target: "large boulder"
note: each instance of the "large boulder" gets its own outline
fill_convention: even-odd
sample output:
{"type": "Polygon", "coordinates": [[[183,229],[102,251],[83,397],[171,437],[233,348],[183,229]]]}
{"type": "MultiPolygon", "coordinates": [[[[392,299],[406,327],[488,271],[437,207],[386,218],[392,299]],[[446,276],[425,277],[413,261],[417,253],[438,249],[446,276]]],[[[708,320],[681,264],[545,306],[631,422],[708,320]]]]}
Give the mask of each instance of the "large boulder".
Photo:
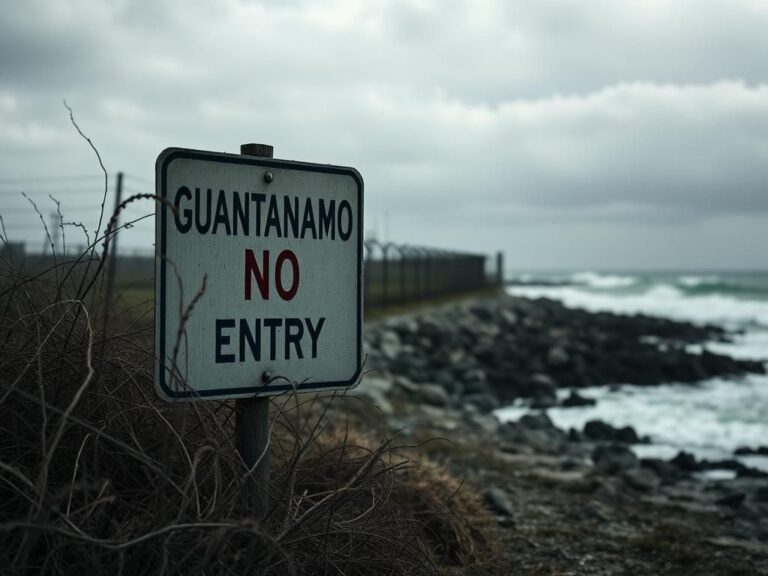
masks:
{"type": "Polygon", "coordinates": [[[440,407],[445,407],[450,405],[450,397],[444,388],[438,384],[424,383],[419,383],[417,389],[417,397],[424,402],[430,405],[440,407]]]}
{"type": "Polygon", "coordinates": [[[650,469],[643,467],[632,467],[624,470],[621,474],[622,478],[627,485],[635,490],[648,492],[656,489],[661,483],[659,477],[650,469]]]}
{"type": "Polygon", "coordinates": [[[659,479],[664,484],[674,483],[681,478],[681,473],[677,466],[659,458],[643,458],[640,463],[642,467],[652,471],[659,479]]]}
{"type": "Polygon", "coordinates": [[[751,447],[744,446],[737,448],[734,452],[735,455],[757,455],[768,456],[768,446],[763,446],[751,447]]]}
{"type": "Polygon", "coordinates": [[[701,468],[693,454],[681,450],[674,458],[670,460],[670,463],[680,470],[687,473],[697,471],[701,468]]]}
{"type": "Polygon", "coordinates": [[[482,413],[487,413],[499,408],[499,402],[493,394],[485,393],[478,393],[465,395],[461,401],[465,405],[473,405],[482,413]]]}
{"type": "Polygon", "coordinates": [[[366,375],[356,388],[352,389],[351,394],[357,396],[378,407],[384,415],[390,416],[394,413],[394,409],[387,396],[393,387],[393,383],[391,379],[377,376],[366,375]]]}
{"type": "Polygon", "coordinates": [[[641,441],[635,430],[629,426],[617,428],[600,420],[591,420],[586,423],[583,431],[584,435],[587,439],[595,441],[618,442],[628,444],[636,444],[641,441]]]}
{"type": "Polygon", "coordinates": [[[587,398],[580,395],[576,391],[572,390],[569,395],[569,396],[562,400],[561,405],[563,407],[580,407],[593,406],[597,404],[596,400],[592,398],[587,398]]]}
{"type": "Polygon", "coordinates": [[[555,426],[548,414],[545,412],[537,412],[535,413],[525,414],[519,419],[518,424],[522,427],[534,430],[548,430],[555,429],[555,426]]]}
{"type": "Polygon", "coordinates": [[[555,426],[545,411],[540,413],[526,414],[516,422],[508,423],[500,428],[500,432],[503,438],[512,442],[528,446],[537,452],[551,454],[558,454],[563,452],[568,442],[568,437],[566,433],[555,426]]]}
{"type": "Polygon", "coordinates": [[[619,444],[597,445],[592,454],[592,459],[596,470],[607,475],[615,475],[637,467],[639,463],[637,456],[626,446],[619,444]]]}
{"type": "Polygon", "coordinates": [[[492,486],[486,490],[485,495],[486,501],[491,509],[498,514],[510,517],[514,515],[514,508],[509,498],[504,490],[496,486],[492,486]]]}
{"type": "Polygon", "coordinates": [[[547,355],[547,361],[549,365],[556,367],[560,367],[567,364],[570,360],[570,357],[568,353],[565,348],[559,345],[555,345],[550,348],[547,355]]]}
{"type": "Polygon", "coordinates": [[[394,330],[383,330],[379,336],[379,349],[383,357],[390,361],[396,359],[399,355],[402,349],[402,344],[399,335],[394,330]]]}

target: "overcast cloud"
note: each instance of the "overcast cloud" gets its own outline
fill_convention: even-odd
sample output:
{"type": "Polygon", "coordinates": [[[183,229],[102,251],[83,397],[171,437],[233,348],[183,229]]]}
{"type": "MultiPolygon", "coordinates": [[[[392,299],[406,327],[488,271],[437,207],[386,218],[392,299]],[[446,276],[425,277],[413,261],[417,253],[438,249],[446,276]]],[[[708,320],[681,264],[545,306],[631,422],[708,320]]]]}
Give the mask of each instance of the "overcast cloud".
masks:
{"type": "MultiPolygon", "coordinates": [[[[504,250],[512,267],[765,267],[768,232],[768,3],[757,0],[698,1],[658,0],[567,2],[450,1],[332,2],[47,1],[4,2],[0,26],[0,206],[12,238],[42,241],[18,188],[45,202],[44,192],[53,191],[74,218],[93,219],[99,183],[53,190],[26,180],[16,184],[8,179],[99,172],[94,156],[72,128],[60,100],[66,99],[102,154],[109,173],[123,170],[133,191],[148,189],[157,153],[170,146],[237,152],[240,142],[256,141],[274,144],[277,157],[356,166],[365,177],[367,227],[394,240],[484,251],[504,250]]],[[[126,237],[126,246],[149,246],[151,229],[139,226],[126,237]]]]}

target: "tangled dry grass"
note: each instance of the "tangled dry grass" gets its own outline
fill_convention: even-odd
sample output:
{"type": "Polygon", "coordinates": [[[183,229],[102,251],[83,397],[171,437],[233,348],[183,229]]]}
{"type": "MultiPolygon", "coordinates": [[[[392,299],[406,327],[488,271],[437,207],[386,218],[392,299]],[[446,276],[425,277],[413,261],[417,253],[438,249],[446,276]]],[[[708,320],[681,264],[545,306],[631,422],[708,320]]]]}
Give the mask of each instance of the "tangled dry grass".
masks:
{"type": "MultiPolygon", "coordinates": [[[[75,296],[50,273],[29,281],[8,268],[2,281],[0,335],[0,564],[13,573],[161,574],[184,573],[229,574],[261,573],[430,574],[448,565],[463,566],[480,561],[491,545],[483,532],[487,518],[481,504],[440,468],[395,445],[392,437],[373,443],[344,417],[354,399],[290,395],[273,400],[271,514],[261,523],[249,516],[245,489],[248,471],[234,448],[234,405],[230,402],[204,402],[179,405],[163,405],[154,396],[152,380],[153,358],[151,334],[128,317],[112,318],[107,335],[101,331],[100,299],[75,296]]],[[[74,286],[89,284],[76,273],[74,286]]]]}
{"type": "Polygon", "coordinates": [[[182,573],[231,574],[259,573],[428,574],[448,565],[462,566],[479,561],[491,546],[484,533],[487,518],[481,504],[440,468],[396,446],[391,438],[375,443],[351,427],[344,415],[353,399],[289,395],[273,401],[271,513],[261,524],[249,516],[245,488],[248,471],[233,446],[233,403],[203,402],[174,406],[161,404],[154,397],[152,381],[153,358],[151,334],[127,317],[113,318],[106,334],[101,331],[100,298],[69,294],[69,284],[76,287],[90,284],[80,271],[61,284],[62,274],[49,273],[31,280],[7,267],[2,284],[0,338],[0,564],[13,573],[161,574],[182,573]]]}
{"type": "Polygon", "coordinates": [[[488,517],[479,500],[450,475],[389,438],[374,442],[350,422],[350,398],[287,395],[272,401],[270,516],[259,522],[250,515],[246,489],[249,472],[234,447],[234,403],[212,401],[173,405],[160,403],[153,394],[153,350],[151,328],[126,313],[119,317],[105,305],[103,271],[110,235],[118,232],[110,226],[78,260],[57,263],[43,273],[22,272],[9,256],[0,254],[0,570],[4,574],[413,574],[433,574],[487,560],[495,545],[487,535],[488,517]],[[103,242],[103,253],[96,253],[96,242],[103,242]]]}

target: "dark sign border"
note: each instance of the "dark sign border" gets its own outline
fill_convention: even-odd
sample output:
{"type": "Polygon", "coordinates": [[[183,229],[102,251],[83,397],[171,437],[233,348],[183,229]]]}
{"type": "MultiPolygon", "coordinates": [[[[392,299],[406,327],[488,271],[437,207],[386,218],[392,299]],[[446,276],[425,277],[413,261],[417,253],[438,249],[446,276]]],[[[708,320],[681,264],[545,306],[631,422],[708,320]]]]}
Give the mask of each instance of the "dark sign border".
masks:
{"type": "Polygon", "coordinates": [[[299,392],[323,391],[355,387],[358,382],[362,369],[363,251],[363,211],[364,185],[362,177],[356,169],[349,167],[271,159],[180,148],[169,148],[161,152],[156,161],[156,194],[163,199],[159,206],[156,218],[155,293],[155,334],[156,362],[155,387],[159,396],[166,401],[177,401],[203,399],[224,399],[230,397],[267,396],[276,395],[295,390],[299,392]],[[165,258],[167,244],[166,233],[169,208],[167,193],[167,170],[170,163],[177,159],[188,159],[230,164],[351,176],[357,184],[358,207],[357,294],[357,344],[356,369],[353,375],[346,381],[312,382],[273,385],[265,384],[251,386],[203,390],[184,389],[180,390],[171,389],[166,382],[166,312],[167,262],[165,258]]]}

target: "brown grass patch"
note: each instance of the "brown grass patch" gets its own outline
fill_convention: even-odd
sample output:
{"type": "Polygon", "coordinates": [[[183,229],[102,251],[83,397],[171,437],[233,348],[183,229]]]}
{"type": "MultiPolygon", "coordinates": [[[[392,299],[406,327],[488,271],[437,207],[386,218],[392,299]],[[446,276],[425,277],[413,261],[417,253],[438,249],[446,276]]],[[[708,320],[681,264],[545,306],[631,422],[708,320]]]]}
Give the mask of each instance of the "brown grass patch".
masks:
{"type": "Polygon", "coordinates": [[[98,256],[93,250],[77,268],[59,268],[31,280],[7,266],[0,281],[0,564],[10,574],[432,574],[485,561],[495,554],[489,518],[480,501],[437,465],[419,457],[390,438],[374,441],[344,418],[350,398],[286,396],[273,400],[271,513],[261,522],[251,517],[245,492],[249,473],[233,446],[234,403],[210,401],[176,405],[164,405],[154,397],[151,328],[126,316],[105,321],[102,315],[98,256]]]}

